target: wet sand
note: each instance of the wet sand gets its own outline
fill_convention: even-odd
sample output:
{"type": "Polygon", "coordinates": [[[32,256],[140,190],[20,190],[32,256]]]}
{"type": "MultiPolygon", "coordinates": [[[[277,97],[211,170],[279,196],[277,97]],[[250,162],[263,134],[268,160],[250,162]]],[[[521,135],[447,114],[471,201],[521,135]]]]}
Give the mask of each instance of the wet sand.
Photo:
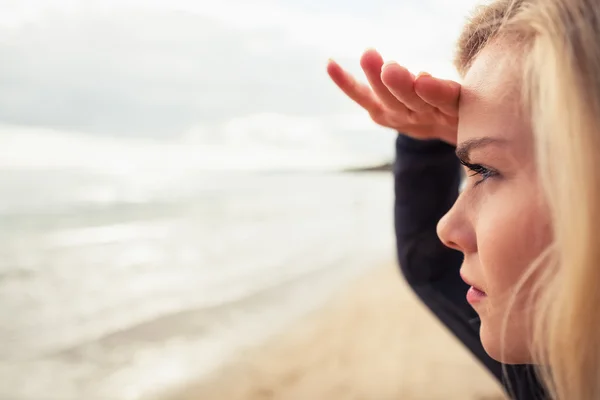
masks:
{"type": "Polygon", "coordinates": [[[437,400],[459,399],[464,400],[500,400],[505,398],[499,386],[493,379],[424,307],[401,279],[393,262],[386,266],[373,270],[336,294],[328,304],[297,322],[286,331],[274,337],[267,343],[244,351],[228,366],[216,372],[208,379],[190,384],[181,390],[162,397],[169,400],[307,400],[335,399],[356,400],[437,400]]]}

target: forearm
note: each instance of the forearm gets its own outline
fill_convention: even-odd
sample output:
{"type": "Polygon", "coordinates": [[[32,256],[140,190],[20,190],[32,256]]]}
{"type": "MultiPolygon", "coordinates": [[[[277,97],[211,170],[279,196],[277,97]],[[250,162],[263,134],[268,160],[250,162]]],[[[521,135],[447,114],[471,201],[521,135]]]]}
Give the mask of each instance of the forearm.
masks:
{"type": "Polygon", "coordinates": [[[462,258],[461,254],[444,246],[437,237],[436,226],[441,217],[450,209],[457,198],[461,175],[459,162],[454,153],[454,147],[440,141],[419,141],[399,134],[396,144],[396,159],[394,168],[395,184],[395,223],[398,257],[404,276],[412,285],[434,281],[448,274],[457,274],[462,258]]]}

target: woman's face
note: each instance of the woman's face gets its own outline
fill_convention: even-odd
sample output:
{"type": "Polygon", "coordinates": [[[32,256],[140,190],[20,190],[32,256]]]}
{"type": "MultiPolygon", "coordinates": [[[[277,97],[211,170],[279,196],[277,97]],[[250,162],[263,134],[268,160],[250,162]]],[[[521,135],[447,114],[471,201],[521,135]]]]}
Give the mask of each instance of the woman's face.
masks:
{"type": "Polygon", "coordinates": [[[531,306],[528,306],[535,276],[527,281],[513,298],[514,288],[527,269],[548,245],[551,239],[549,219],[535,165],[533,135],[527,119],[520,107],[520,80],[515,61],[508,61],[507,50],[496,43],[486,47],[476,59],[465,78],[461,97],[457,147],[457,154],[467,166],[467,184],[454,206],[438,224],[438,233],[443,243],[462,252],[465,258],[460,272],[466,282],[480,290],[470,290],[467,298],[481,318],[480,334],[483,345],[490,356],[505,363],[527,363],[531,361],[528,343],[530,338],[531,306]],[[504,320],[510,308],[510,312],[504,337],[502,333],[504,320]]]}

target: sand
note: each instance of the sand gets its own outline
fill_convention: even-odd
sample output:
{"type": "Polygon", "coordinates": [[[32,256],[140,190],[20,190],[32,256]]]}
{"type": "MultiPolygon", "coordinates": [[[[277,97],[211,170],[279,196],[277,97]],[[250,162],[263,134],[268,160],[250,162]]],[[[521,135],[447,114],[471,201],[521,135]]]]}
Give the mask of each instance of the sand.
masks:
{"type": "Polygon", "coordinates": [[[499,400],[505,398],[498,384],[444,328],[417,299],[400,277],[394,262],[387,266],[371,271],[338,293],[328,304],[299,321],[287,331],[272,338],[268,343],[242,352],[233,363],[214,374],[210,379],[195,383],[166,397],[170,400],[310,400],[332,399],[361,400],[424,399],[499,400]]]}

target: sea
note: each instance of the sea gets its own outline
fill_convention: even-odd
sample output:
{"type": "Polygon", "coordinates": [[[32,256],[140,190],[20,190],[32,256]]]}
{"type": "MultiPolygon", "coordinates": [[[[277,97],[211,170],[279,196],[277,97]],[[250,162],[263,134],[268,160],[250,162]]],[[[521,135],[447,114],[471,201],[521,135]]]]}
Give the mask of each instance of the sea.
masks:
{"type": "Polygon", "coordinates": [[[390,172],[193,172],[166,177],[149,174],[111,174],[68,168],[0,169],[0,400],[126,400],[148,399],[163,391],[202,377],[235,358],[240,349],[260,343],[323,303],[346,283],[394,258],[393,213],[393,180],[390,172]]]}

